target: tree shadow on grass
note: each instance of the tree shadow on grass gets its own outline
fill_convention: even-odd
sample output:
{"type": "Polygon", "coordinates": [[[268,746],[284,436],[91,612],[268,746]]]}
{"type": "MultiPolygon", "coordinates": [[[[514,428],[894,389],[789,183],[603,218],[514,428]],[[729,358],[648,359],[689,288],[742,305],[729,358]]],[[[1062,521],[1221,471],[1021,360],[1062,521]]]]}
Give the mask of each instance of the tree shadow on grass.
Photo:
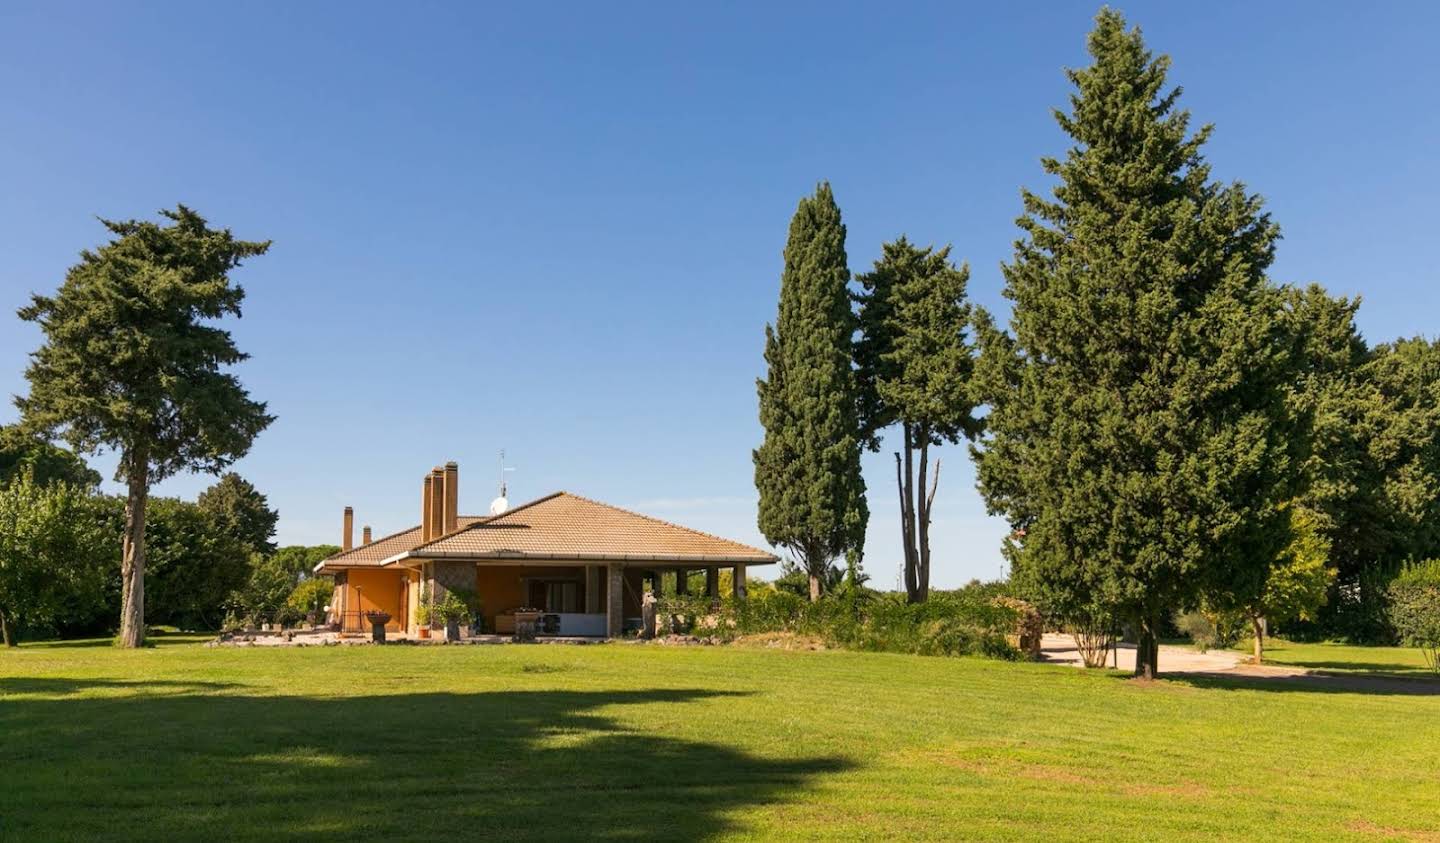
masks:
{"type": "MultiPolygon", "coordinates": [[[[332,698],[172,694],[163,686],[159,695],[45,698],[13,696],[0,703],[0,767],[8,771],[0,796],[0,839],[312,839],[323,836],[346,840],[492,838],[541,839],[698,839],[736,830],[735,814],[748,807],[796,798],[819,776],[846,770],[851,764],[839,758],[774,759],[754,756],[730,747],[630,727],[606,712],[609,707],[652,706],[658,720],[684,723],[672,707],[727,695],[703,690],[515,691],[468,694],[437,693],[332,698]]],[[[727,719],[723,702],[684,716],[727,719]]],[[[85,689],[77,687],[35,692],[72,695],[85,689]]]]}
{"type": "Polygon", "coordinates": [[[1436,675],[1429,667],[1421,665],[1408,665],[1380,662],[1336,661],[1307,661],[1286,664],[1311,670],[1361,672],[1371,675],[1410,678],[1430,677],[1436,675]]]}
{"type": "Polygon", "coordinates": [[[1163,673],[1161,679],[1189,684],[1196,687],[1226,690],[1248,690],[1272,692],[1340,693],[1353,694],[1419,696],[1440,696],[1440,681],[1428,678],[1392,675],[1369,675],[1315,672],[1262,675],[1223,672],[1205,673],[1163,673]]]}
{"type": "Polygon", "coordinates": [[[148,694],[181,693],[193,693],[241,687],[238,683],[206,681],[172,680],[121,680],[100,678],[86,679],[0,676],[0,697],[9,694],[64,696],[95,689],[126,689],[148,694]]]}

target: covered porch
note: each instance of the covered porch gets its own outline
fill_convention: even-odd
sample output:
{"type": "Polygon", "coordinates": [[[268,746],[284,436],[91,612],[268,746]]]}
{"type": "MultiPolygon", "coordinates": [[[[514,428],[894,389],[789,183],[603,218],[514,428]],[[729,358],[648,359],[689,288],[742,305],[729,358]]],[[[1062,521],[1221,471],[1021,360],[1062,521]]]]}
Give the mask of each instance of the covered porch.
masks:
{"type": "Polygon", "coordinates": [[[539,611],[538,634],[542,636],[616,638],[641,627],[644,593],[670,591],[709,597],[718,601],[721,597],[722,568],[730,575],[729,594],[737,598],[745,597],[746,565],[696,565],[691,562],[664,561],[595,563],[582,560],[529,561],[525,564],[508,564],[494,560],[411,560],[388,565],[379,572],[396,571],[393,582],[406,584],[404,619],[392,622],[394,630],[418,635],[415,610],[424,591],[437,601],[449,591],[478,600],[482,629],[487,634],[510,635],[516,631],[515,616],[517,611],[539,611]]]}

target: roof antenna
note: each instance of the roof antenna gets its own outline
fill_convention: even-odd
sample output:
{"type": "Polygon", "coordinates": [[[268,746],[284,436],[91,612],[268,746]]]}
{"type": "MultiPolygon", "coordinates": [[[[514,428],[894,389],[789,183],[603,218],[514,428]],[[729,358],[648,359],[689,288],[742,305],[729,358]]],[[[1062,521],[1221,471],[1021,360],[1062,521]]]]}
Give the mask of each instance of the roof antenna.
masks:
{"type": "Polygon", "coordinates": [[[505,476],[506,472],[516,471],[514,467],[505,467],[505,453],[503,449],[499,453],[499,483],[498,496],[491,502],[489,510],[491,516],[497,516],[507,511],[509,507],[507,496],[507,486],[505,476]]]}

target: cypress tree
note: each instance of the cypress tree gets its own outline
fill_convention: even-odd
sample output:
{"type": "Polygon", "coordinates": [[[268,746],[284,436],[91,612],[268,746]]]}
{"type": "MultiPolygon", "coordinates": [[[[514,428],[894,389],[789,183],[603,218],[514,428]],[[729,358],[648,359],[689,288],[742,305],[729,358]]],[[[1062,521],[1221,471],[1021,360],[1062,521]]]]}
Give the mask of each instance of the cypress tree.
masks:
{"type": "Polygon", "coordinates": [[[818,600],[827,573],[838,557],[862,549],[868,516],[860,467],[861,448],[855,375],[851,363],[851,344],[856,325],[848,289],[850,275],[845,247],[846,230],[828,182],[820,184],[813,196],[801,199],[791,222],[786,246],[776,323],[766,326],[765,360],[768,366],[767,377],[757,380],[760,419],[765,431],[763,442],[753,453],[756,486],[759,493],[758,526],[769,542],[790,551],[809,577],[811,600],[818,600]]]}
{"type": "Polygon", "coordinates": [[[1236,597],[1258,593],[1290,536],[1284,502],[1297,491],[1293,425],[1282,385],[1293,364],[1280,314],[1282,298],[1265,277],[1279,231],[1241,184],[1214,184],[1200,151],[1212,128],[1189,132],[1189,113],[1175,108],[1181,90],[1165,88],[1169,59],[1150,55],[1138,29],[1127,31],[1121,14],[1105,9],[1087,41],[1093,65],[1066,73],[1076,88],[1069,112],[1054,115],[1074,143],[1064,160],[1043,159],[1044,170],[1059,180],[1050,199],[1026,191],[1014,260],[1003,268],[1013,310],[1008,333],[981,312],[978,322],[988,435],[977,451],[981,489],[991,510],[1006,515],[1022,540],[1013,560],[1017,577],[1062,614],[1111,616],[1134,623],[1139,635],[1136,674],[1155,675],[1162,614],[1216,592],[1236,597]]]}

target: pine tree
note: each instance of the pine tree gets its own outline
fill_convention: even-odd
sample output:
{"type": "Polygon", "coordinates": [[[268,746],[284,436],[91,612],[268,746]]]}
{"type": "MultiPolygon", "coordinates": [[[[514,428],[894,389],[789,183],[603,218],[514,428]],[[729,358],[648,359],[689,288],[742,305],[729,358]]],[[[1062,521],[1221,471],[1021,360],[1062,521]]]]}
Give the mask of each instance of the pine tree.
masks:
{"type": "Polygon", "coordinates": [[[811,600],[818,600],[827,573],[837,557],[862,549],[868,516],[860,467],[861,448],[855,377],[851,364],[851,340],[856,327],[848,290],[849,273],[841,214],[827,182],[818,186],[815,196],[802,199],[791,222],[784,258],[777,322],[766,328],[767,377],[757,381],[760,420],[765,430],[764,441],[753,454],[759,502],[758,525],[768,541],[791,552],[809,577],[811,600]]]}
{"type": "Polygon", "coordinates": [[[77,451],[91,453],[107,448],[120,454],[115,479],[127,485],[122,557],[122,603],[120,644],[130,648],[143,644],[144,631],[145,513],[151,484],[186,470],[217,473],[246,453],[255,436],[273,420],[225,368],[245,359],[228,332],[205,323],[229,315],[239,316],[244,290],[230,282],[229,273],[245,258],[265,253],[270,243],[237,241],[228,230],[212,230],[200,215],[182,205],[162,213],[172,225],[143,221],[101,221],[117,238],[94,251],[84,251],[53,297],[36,295],[19,316],[41,325],[46,343],[34,353],[27,373],[30,395],[16,399],[27,433],[60,437],[77,451]]]}
{"type": "Polygon", "coordinates": [[[1055,118],[1075,142],[1064,160],[1043,159],[1045,172],[1059,178],[1051,200],[1026,191],[1014,261],[1004,267],[1006,296],[1014,302],[1009,333],[998,330],[986,313],[978,316],[982,356],[977,375],[990,408],[984,445],[977,449],[981,487],[991,511],[1005,514],[1023,539],[1015,559],[1017,577],[1053,608],[1091,618],[1108,615],[1134,623],[1139,634],[1136,673],[1154,676],[1161,616],[1210,592],[1238,596],[1259,593],[1290,537],[1284,504],[1297,489],[1293,422],[1281,385],[1294,366],[1280,319],[1281,298],[1265,277],[1279,232],[1257,198],[1238,184],[1214,184],[1200,152],[1211,127],[1189,132],[1189,113],[1176,109],[1180,89],[1165,90],[1169,59],[1150,55],[1138,30],[1127,31],[1121,14],[1106,9],[1087,40],[1093,65],[1066,73],[1076,88],[1069,113],[1055,118]]]}
{"type": "Polygon", "coordinates": [[[972,309],[966,298],[969,266],[956,267],[949,261],[950,247],[919,249],[902,236],[897,242],[884,244],[882,257],[870,272],[858,276],[861,333],[855,347],[863,426],[872,447],[878,448],[880,431],[897,423],[901,427],[902,447],[895,453],[897,485],[900,500],[905,586],[909,602],[922,602],[928,597],[930,574],[930,524],[941,464],[936,460],[927,491],[931,446],[957,442],[961,436],[973,439],[980,431],[971,381],[974,350],[968,335],[972,309]]]}

